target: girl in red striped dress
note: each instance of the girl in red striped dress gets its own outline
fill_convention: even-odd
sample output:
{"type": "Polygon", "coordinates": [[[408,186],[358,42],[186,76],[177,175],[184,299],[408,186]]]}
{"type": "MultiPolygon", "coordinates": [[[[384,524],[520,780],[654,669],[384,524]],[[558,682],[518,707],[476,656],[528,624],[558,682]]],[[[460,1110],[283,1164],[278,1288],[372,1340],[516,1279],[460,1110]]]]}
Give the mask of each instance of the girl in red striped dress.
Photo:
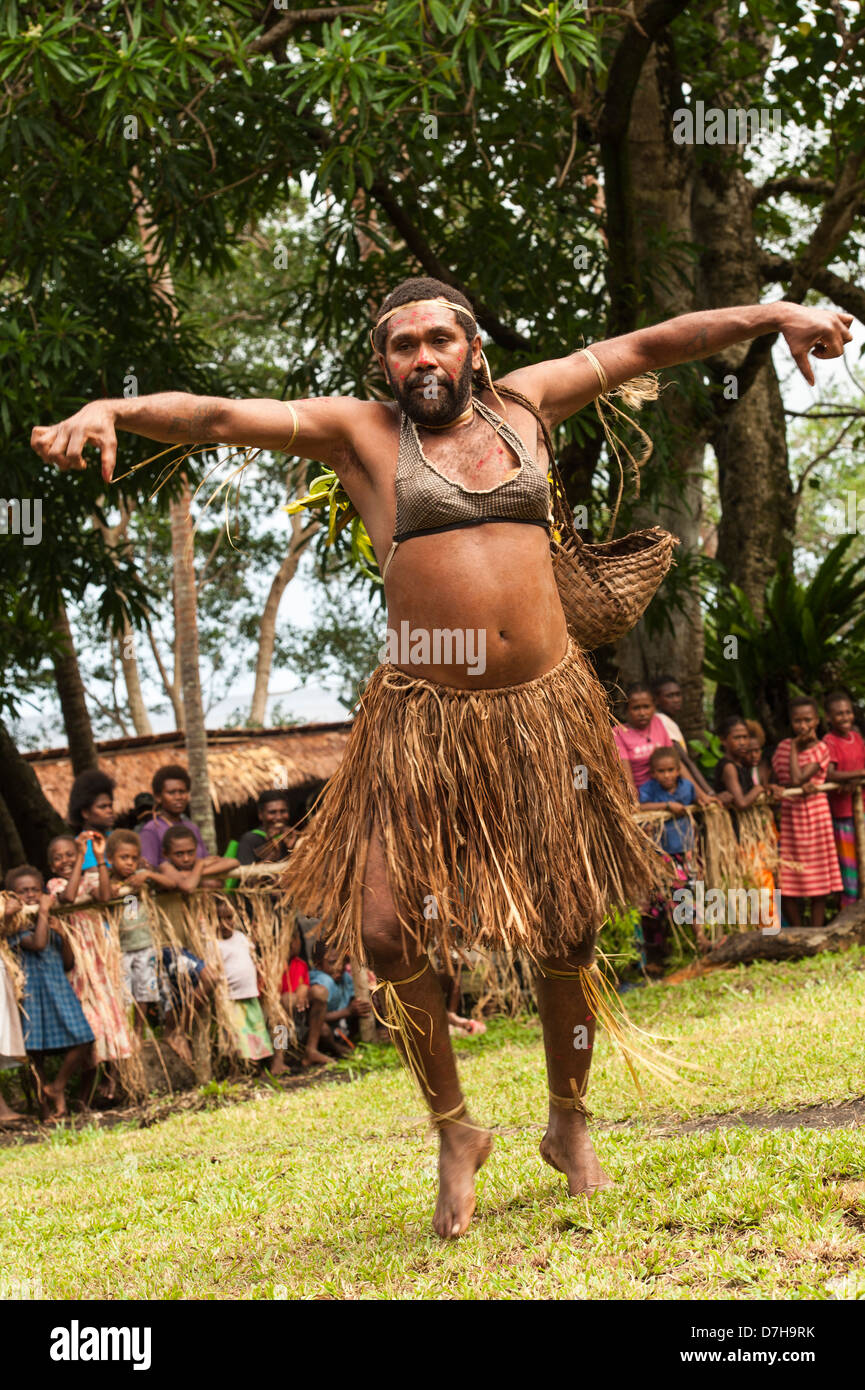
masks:
{"type": "Polygon", "coordinates": [[[831,813],[826,793],[816,790],[816,784],[824,782],[833,759],[829,748],[817,735],[819,713],[814,700],[804,697],[791,702],[789,715],[794,736],[779,743],[772,761],[776,779],[784,787],[802,787],[802,795],[785,797],[782,803],[780,849],[781,861],[780,884],[785,915],[792,926],[802,926],[802,898],[811,899],[811,927],[821,927],[825,921],[825,895],[843,890],[834,837],[831,813]],[[792,868],[788,861],[795,861],[802,867],[792,868]]]}

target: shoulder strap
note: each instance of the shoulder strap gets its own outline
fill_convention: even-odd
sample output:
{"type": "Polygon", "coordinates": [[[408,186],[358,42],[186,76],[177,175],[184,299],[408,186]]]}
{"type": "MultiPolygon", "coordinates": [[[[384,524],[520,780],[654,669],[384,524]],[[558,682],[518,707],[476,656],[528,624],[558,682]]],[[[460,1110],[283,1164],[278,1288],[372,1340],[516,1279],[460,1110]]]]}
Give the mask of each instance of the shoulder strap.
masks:
{"type": "Polygon", "coordinates": [[[513,388],[500,384],[496,384],[496,392],[521,404],[533,414],[540,425],[550,464],[550,470],[553,478],[552,497],[555,520],[563,528],[565,533],[579,545],[584,544],[574,526],[573,516],[567,497],[564,481],[557,464],[553,442],[548,428],[537,406],[527,397],[513,388]]]}

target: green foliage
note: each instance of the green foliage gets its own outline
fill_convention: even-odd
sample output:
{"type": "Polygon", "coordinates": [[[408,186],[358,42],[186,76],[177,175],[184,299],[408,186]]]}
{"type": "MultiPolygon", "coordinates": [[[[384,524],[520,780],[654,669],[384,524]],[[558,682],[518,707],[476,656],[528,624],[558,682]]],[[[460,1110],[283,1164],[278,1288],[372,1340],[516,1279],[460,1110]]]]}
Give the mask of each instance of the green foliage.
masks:
{"type": "Polygon", "coordinates": [[[689,740],[689,750],[699,763],[706,776],[712,772],[724,755],[724,750],[720,738],[712,732],[707,732],[703,738],[697,738],[689,740]]]}
{"type": "Polygon", "coordinates": [[[735,586],[721,596],[715,613],[707,626],[705,665],[707,674],[721,686],[734,690],[745,716],[756,716],[755,692],[780,682],[820,699],[835,685],[847,685],[855,695],[865,694],[865,582],[860,563],[845,558],[856,536],[846,535],[832,547],[810,580],[798,581],[790,564],[782,566],[766,587],[764,615],[759,619],[743,592],[735,586]],[[732,660],[724,654],[725,639],[737,638],[737,654],[732,660]]]}

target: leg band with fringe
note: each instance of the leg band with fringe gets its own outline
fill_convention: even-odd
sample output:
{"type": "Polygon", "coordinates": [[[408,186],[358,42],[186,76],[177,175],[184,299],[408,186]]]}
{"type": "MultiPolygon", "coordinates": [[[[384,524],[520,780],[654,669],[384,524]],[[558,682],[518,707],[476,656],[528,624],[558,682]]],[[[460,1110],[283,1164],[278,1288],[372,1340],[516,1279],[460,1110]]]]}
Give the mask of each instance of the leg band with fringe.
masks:
{"type": "Polygon", "coordinates": [[[595,936],[610,908],[642,900],[658,877],[660,860],[649,837],[634,824],[632,799],[613,737],[606,694],[585,656],[571,638],[561,663],[533,680],[502,688],[460,689],[414,677],[389,662],[376,667],[363,692],[341,764],[321,794],[281,876],[281,885],[297,910],[322,920],[324,936],[338,950],[365,959],[362,931],[365,868],[372,834],[380,834],[406,959],[435,947],[448,960],[454,948],[523,952],[531,958],[563,956],[595,936]]]}
{"type": "Polygon", "coordinates": [[[382,979],[374,992],[382,991],[385,1003],[385,1016],[380,1015],[372,1002],[373,1014],[402,1044],[400,1051],[410,1074],[414,1077],[425,1097],[436,1094],[429,1085],[423,1067],[423,1061],[414,1032],[424,1035],[424,1028],[410,1017],[409,1010],[425,1014],[430,1023],[430,1040],[432,1035],[432,1016],[418,1005],[406,1005],[399,997],[397,990],[399,986],[412,983],[420,979],[431,965],[428,956],[423,965],[415,974],[396,981],[382,979]]]}
{"type": "Polygon", "coordinates": [[[584,1116],[587,1120],[593,1118],[593,1114],[586,1105],[584,1098],[579,1089],[575,1078],[570,1078],[570,1084],[572,1095],[567,1097],[560,1097],[549,1090],[549,1098],[552,1104],[558,1108],[575,1112],[584,1116]]]}

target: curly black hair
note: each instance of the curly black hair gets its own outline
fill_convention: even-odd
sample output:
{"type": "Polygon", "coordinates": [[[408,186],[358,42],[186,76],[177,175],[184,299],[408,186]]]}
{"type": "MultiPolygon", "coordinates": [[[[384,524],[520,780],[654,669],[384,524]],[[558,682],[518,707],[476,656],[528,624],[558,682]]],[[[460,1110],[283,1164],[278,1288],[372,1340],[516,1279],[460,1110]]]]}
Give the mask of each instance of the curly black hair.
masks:
{"type": "Polygon", "coordinates": [[[83,828],[82,811],[87,810],[99,796],[106,794],[113,796],[116,782],[107,774],[99,769],[87,769],[74,779],[70,793],[67,814],[68,823],[79,833],[83,828]]]}

